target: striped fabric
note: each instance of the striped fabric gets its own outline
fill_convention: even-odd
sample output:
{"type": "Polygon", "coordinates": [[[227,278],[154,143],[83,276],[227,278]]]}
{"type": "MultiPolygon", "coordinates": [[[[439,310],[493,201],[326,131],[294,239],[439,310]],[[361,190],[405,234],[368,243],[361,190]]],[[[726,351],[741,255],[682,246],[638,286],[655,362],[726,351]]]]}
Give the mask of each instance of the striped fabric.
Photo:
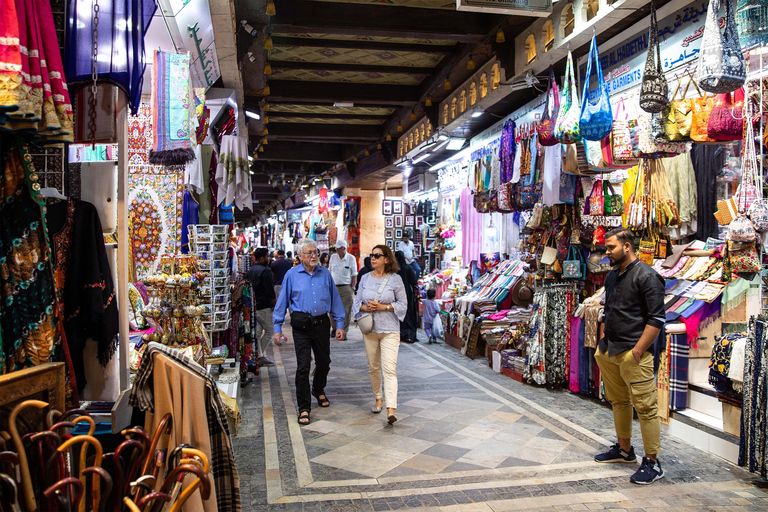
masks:
{"type": "Polygon", "coordinates": [[[669,361],[669,406],[671,410],[679,410],[687,408],[688,375],[689,367],[689,347],[686,334],[670,334],[669,361]]]}

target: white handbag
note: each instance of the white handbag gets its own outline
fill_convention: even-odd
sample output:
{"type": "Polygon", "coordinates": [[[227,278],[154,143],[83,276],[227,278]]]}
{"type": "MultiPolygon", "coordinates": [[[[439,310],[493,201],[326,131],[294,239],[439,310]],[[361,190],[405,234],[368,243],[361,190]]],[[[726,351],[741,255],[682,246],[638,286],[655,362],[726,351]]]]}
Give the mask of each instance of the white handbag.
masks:
{"type": "MultiPolygon", "coordinates": [[[[373,328],[373,316],[371,312],[367,312],[359,317],[357,320],[358,327],[363,334],[368,334],[372,332],[373,328]]],[[[379,300],[380,296],[387,284],[391,277],[391,273],[384,282],[381,284],[374,300],[377,301],[379,300]]]]}

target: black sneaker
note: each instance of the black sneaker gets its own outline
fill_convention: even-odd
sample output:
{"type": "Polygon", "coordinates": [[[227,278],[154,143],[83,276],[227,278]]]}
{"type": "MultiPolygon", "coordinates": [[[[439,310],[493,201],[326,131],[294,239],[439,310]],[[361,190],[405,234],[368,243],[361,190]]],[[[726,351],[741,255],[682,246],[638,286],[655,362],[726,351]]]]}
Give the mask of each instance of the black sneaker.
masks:
{"type": "Polygon", "coordinates": [[[595,461],[601,463],[635,463],[637,460],[633,447],[631,447],[629,453],[621,449],[618,443],[611,447],[609,451],[599,454],[595,456],[595,461]]]}
{"type": "Polygon", "coordinates": [[[660,464],[658,460],[654,461],[643,456],[641,467],[630,477],[630,482],[640,485],[649,485],[665,476],[660,464]]]}

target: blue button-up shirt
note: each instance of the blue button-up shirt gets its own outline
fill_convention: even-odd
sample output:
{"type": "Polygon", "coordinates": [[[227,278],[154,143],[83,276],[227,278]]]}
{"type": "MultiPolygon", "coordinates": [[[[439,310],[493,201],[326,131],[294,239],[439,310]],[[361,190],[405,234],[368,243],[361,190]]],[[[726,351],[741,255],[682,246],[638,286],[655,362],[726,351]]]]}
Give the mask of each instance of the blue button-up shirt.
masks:
{"type": "Polygon", "coordinates": [[[285,275],[280,295],[274,309],[273,316],[274,332],[281,333],[287,307],[296,312],[302,312],[317,316],[330,313],[338,326],[343,326],[345,319],[345,310],[330,271],[322,265],[317,265],[310,275],[302,264],[290,269],[285,275]]]}

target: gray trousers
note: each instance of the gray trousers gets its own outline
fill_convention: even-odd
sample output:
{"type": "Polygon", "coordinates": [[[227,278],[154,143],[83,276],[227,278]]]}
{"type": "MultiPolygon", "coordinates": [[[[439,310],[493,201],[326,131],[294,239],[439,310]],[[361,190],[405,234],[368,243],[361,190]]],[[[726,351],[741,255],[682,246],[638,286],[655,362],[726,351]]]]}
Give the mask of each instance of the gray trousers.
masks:
{"type": "MultiPolygon", "coordinates": [[[[354,301],[354,291],[352,285],[338,285],[337,289],[340,295],[345,311],[345,319],[343,328],[346,333],[348,331],[351,320],[352,312],[352,308],[354,301]]],[[[336,326],[337,330],[341,326],[336,326]]]]}
{"type": "Polygon", "coordinates": [[[255,335],[260,357],[266,357],[265,349],[272,343],[274,334],[273,319],[273,310],[270,308],[265,308],[256,310],[256,324],[255,335]]]}

